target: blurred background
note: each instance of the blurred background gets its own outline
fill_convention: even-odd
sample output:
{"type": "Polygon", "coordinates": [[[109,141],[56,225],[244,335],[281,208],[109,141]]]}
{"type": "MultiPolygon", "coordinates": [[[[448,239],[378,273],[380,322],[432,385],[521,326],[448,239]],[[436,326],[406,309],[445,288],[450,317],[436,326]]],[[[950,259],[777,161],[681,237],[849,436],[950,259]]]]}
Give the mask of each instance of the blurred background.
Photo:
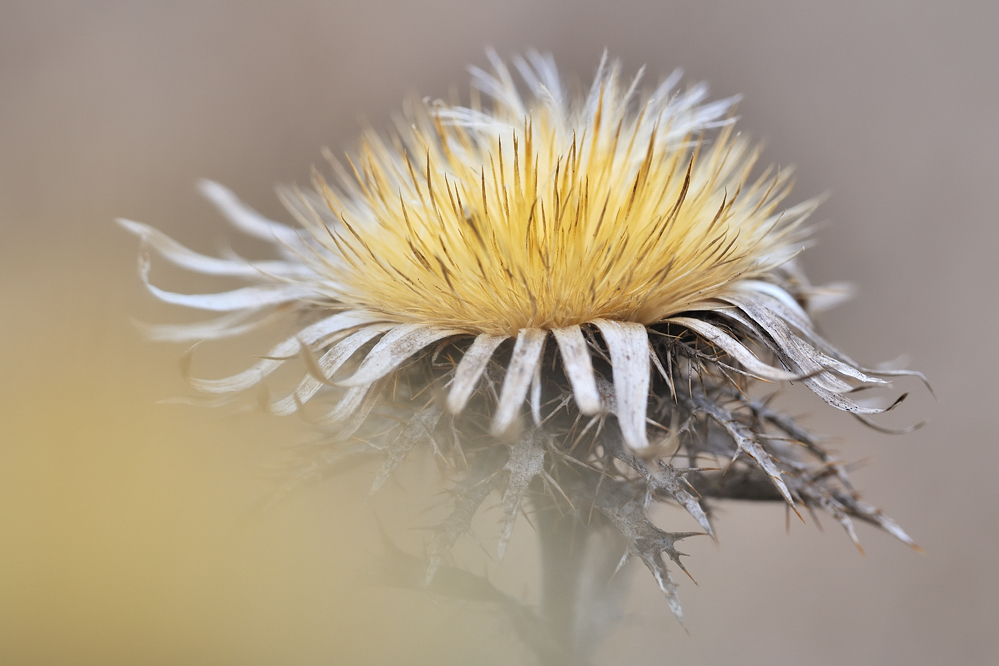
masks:
{"type": "MultiPolygon", "coordinates": [[[[419,545],[433,517],[402,498],[417,495],[434,503],[432,464],[415,461],[380,495],[367,497],[374,469],[362,468],[296,492],[267,510],[259,510],[310,431],[296,419],[157,403],[189,392],[175,364],[182,347],[144,341],[130,319],[177,322],[186,315],[153,302],[135,277],[136,240],[112,223],[119,215],[149,223],[196,249],[213,254],[233,236],[193,187],[202,176],[221,181],[266,214],[287,220],[273,192],[274,184],[306,183],[323,147],[348,148],[363,121],[385,128],[406,95],[447,96],[452,86],[467,92],[467,64],[486,65],[485,45],[506,57],[532,47],[553,52],[565,77],[587,82],[605,48],[632,72],[647,63],[650,84],[680,65],[690,81],[708,80],[715,97],[743,93],[740,127],[767,142],[765,161],[798,166],[797,200],[827,192],[817,244],[802,259],[814,281],[851,280],[859,295],[821,320],[827,336],[860,362],[875,363],[904,355],[934,383],[936,402],[921,391],[890,420],[894,426],[929,419],[927,427],[903,438],[878,434],[802,395],[789,402],[848,459],[868,462],[854,477],[868,499],[897,519],[927,551],[921,556],[886,535],[862,526],[863,557],[833,522],[786,525],[779,506],[724,505],[717,518],[718,545],[706,539],[684,544],[698,586],[679,578],[689,634],[676,623],[646,570],[635,567],[626,620],[596,656],[600,664],[999,664],[999,448],[995,442],[998,357],[995,351],[998,226],[994,188],[999,180],[999,4],[993,2],[559,1],[233,2],[5,2],[0,10],[0,664],[515,664],[530,657],[491,610],[368,585],[363,571],[380,549],[379,525],[419,545]]],[[[480,561],[474,566],[531,597],[531,528],[521,523],[503,567],[480,561]]],[[[197,357],[204,375],[239,370],[260,343],[197,357]]],[[[205,283],[160,269],[161,283],[192,292],[205,283]]],[[[667,510],[657,515],[665,529],[690,529],[684,513],[667,510]]]]}

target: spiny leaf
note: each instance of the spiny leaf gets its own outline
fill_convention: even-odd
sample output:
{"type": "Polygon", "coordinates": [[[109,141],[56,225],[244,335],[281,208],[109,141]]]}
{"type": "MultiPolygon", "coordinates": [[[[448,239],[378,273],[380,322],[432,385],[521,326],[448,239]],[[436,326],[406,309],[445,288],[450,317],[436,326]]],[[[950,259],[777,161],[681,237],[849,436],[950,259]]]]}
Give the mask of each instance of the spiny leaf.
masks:
{"type": "Polygon", "coordinates": [[[751,430],[734,418],[731,413],[704,396],[691,395],[690,399],[696,408],[712,417],[718,424],[722,426],[735,442],[739,450],[749,455],[764,471],[789,505],[793,507],[794,501],[786,486],[779,469],[772,460],[769,453],[763,448],[751,430]]]}
{"type": "Polygon", "coordinates": [[[400,426],[398,434],[383,450],[385,459],[373,482],[370,493],[374,494],[384,483],[395,468],[406,456],[416,443],[422,440],[428,440],[433,438],[433,433],[442,415],[442,410],[432,405],[417,413],[415,417],[405,424],[400,426]]]}
{"type": "Polygon", "coordinates": [[[545,474],[544,462],[546,450],[547,438],[537,429],[514,442],[510,452],[510,456],[504,468],[507,473],[507,483],[501,503],[503,514],[500,522],[498,552],[498,558],[502,560],[520,508],[532,480],[536,477],[545,474]]]}
{"type": "Polygon", "coordinates": [[[655,526],[647,517],[644,503],[634,499],[618,506],[603,508],[603,512],[627,541],[630,552],[641,559],[652,573],[666,598],[671,610],[682,625],[683,615],[677,592],[677,587],[670,576],[662,555],[664,553],[690,577],[679,558],[682,554],[675,549],[675,542],[688,537],[703,534],[695,532],[668,533],[655,526]]]}
{"type": "Polygon", "coordinates": [[[455,500],[451,513],[435,529],[425,579],[428,585],[433,578],[442,561],[443,557],[454,545],[459,537],[470,530],[472,521],[481,504],[492,491],[499,488],[504,480],[500,472],[502,462],[494,449],[483,455],[477,457],[474,465],[454,490],[455,500]]]}

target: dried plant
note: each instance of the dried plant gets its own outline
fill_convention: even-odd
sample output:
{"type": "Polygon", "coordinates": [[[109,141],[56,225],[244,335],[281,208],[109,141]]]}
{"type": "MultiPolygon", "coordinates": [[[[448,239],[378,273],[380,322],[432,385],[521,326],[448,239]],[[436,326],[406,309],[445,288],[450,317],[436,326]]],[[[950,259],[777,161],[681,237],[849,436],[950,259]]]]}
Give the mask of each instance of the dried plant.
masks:
{"type": "Polygon", "coordinates": [[[909,371],[877,371],[861,367],[817,334],[811,315],[836,300],[840,290],[812,287],[795,265],[816,200],[781,209],[791,185],[790,171],[770,168],[754,174],[760,148],[734,130],[733,99],[707,103],[703,84],[677,93],[678,72],[648,92],[605,57],[587,94],[576,100],[567,93],[550,56],[531,54],[513,61],[528,95],[522,95],[505,63],[491,54],[493,72],[474,69],[471,105],[412,102],[388,139],[368,130],[344,163],[331,158],[335,185],[316,176],[313,190],[280,192],[299,229],[269,220],[246,207],[221,185],[204,182],[202,190],[240,232],[273,243],[278,260],[256,261],[198,255],[144,224],[120,221],[143,240],[139,275],[155,296],[169,303],[226,314],[204,323],[149,327],[154,339],[192,341],[238,336],[285,316],[297,330],[246,371],[221,379],[190,378],[192,386],[224,403],[251,392],[268,412],[303,413],[329,432],[331,458],[378,455],[384,460],[373,484],[376,490],[415,447],[431,447],[448,481],[451,513],[437,526],[423,560],[386,546],[389,578],[444,594],[496,602],[546,663],[576,663],[607,618],[613,590],[580,578],[587,549],[604,548],[604,576],[634,556],[650,570],[677,618],[683,618],[669,562],[684,570],[676,543],[699,532],[666,532],[647,516],[651,502],[676,502],[711,536],[710,508],[715,499],[773,500],[833,515],[855,541],[854,518],[877,525],[911,546],[913,541],[884,513],[858,499],[843,465],[792,419],[757,396],[759,383],[802,383],[828,404],[863,419],[886,409],[859,405],[849,394],[909,371]],[[501,558],[519,515],[530,508],[541,545],[544,581],[540,614],[477,577],[448,565],[446,555],[490,495],[499,498],[498,554],[501,558]],[[245,278],[251,285],[234,291],[191,295],[168,292],[150,284],[148,250],[197,273],[245,278]],[[272,372],[299,357],[305,373],[292,393],[274,399],[263,386],[272,372]],[[584,588],[603,590],[585,601],[584,588]]]}

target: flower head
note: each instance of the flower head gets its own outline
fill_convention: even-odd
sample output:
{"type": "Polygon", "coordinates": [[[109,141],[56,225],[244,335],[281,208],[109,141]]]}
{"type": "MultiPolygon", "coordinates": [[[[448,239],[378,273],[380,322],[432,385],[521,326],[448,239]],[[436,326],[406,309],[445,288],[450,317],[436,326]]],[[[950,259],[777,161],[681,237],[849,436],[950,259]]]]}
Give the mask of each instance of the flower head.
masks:
{"type": "MultiPolygon", "coordinates": [[[[846,395],[858,387],[887,384],[884,375],[862,368],[817,335],[810,316],[832,293],[811,287],[794,265],[815,200],[781,209],[791,185],[789,170],[755,170],[760,148],[735,131],[731,99],[707,103],[703,84],[677,92],[678,73],[648,92],[604,58],[586,95],[569,96],[550,57],[533,53],[514,61],[525,95],[504,63],[494,56],[492,73],[473,68],[474,100],[468,108],[437,102],[413,102],[389,139],[368,130],[354,153],[333,165],[337,178],[332,185],[317,177],[314,191],[283,193],[300,229],[264,219],[220,185],[205,182],[202,190],[240,231],[272,243],[280,259],[258,262],[199,255],[139,222],[121,222],[172,263],[201,273],[245,278],[251,285],[231,292],[189,295],[163,291],[148,282],[149,264],[143,253],[139,272],[153,294],[170,303],[227,314],[210,322],[152,329],[160,339],[195,340],[239,335],[284,314],[307,315],[306,323],[249,369],[225,379],[191,379],[198,391],[233,397],[260,384],[287,360],[301,354],[308,371],[292,394],[262,401],[272,413],[292,414],[318,395],[333,395],[333,406],[318,419],[345,439],[362,427],[374,407],[386,400],[387,379],[406,377],[415,415],[392,445],[403,457],[417,437],[432,438],[446,420],[455,432],[467,433],[485,418],[492,441],[459,451],[479,489],[504,489],[501,551],[523,497],[541,486],[588,497],[650,568],[680,614],[661,553],[679,562],[671,536],[647,522],[644,504],[633,504],[634,488],[681,503],[710,534],[705,498],[739,496],[726,480],[695,467],[702,456],[744,461],[751,488],[833,512],[851,532],[850,515],[878,524],[909,541],[894,523],[852,495],[842,468],[790,420],[747,396],[747,381],[800,381],[834,407],[862,416],[884,410],[856,404],[846,395]],[[568,462],[616,480],[601,490],[599,478],[557,472],[568,462]],[[670,456],[683,449],[692,466],[674,468],[670,456]]],[[[443,525],[430,560],[433,570],[464,524],[443,525]]]]}
{"type": "Polygon", "coordinates": [[[567,100],[551,61],[540,58],[522,67],[534,98],[523,101],[501,62],[496,77],[478,72],[478,85],[495,99],[490,112],[437,105],[415,109],[393,146],[371,132],[364,137],[346,189],[321,185],[321,193],[341,223],[331,228],[320,218],[307,215],[305,222],[323,250],[313,266],[334,278],[316,285],[336,301],[395,322],[457,328],[470,333],[516,336],[522,329],[554,330],[604,319],[650,325],[684,311],[703,308],[739,280],[763,277],[789,259],[797,225],[812,206],[806,204],[780,219],[774,210],[789,188],[787,173],[749,180],[758,151],[724,119],[729,102],[699,105],[704,88],[672,95],[670,80],[645,99],[638,99],[634,82],[622,81],[616,67],[604,67],[585,100],[567,100]],[[710,144],[700,137],[706,129],[720,125],[725,128],[710,144]],[[337,266],[322,267],[322,257],[337,256],[337,266]]]}

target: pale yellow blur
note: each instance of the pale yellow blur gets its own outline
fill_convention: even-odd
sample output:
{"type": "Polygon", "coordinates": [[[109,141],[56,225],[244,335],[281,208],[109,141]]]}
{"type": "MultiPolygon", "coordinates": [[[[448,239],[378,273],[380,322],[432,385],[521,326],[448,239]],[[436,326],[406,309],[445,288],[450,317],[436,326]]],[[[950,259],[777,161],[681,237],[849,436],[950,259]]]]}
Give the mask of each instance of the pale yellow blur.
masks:
{"type": "MultiPolygon", "coordinates": [[[[81,276],[60,275],[6,285],[3,296],[21,301],[16,320],[6,322],[3,343],[20,345],[13,358],[5,358],[2,390],[3,418],[0,467],[0,664],[218,664],[411,663],[412,653],[431,655],[460,654],[463,644],[446,638],[452,623],[465,627],[471,638],[495,631],[487,620],[455,618],[455,609],[435,607],[427,596],[384,589],[368,583],[371,556],[381,552],[375,510],[387,515],[382,521],[410,545],[422,543],[393,516],[399,492],[391,487],[373,503],[366,498],[374,468],[369,467],[304,488],[269,508],[261,508],[293,474],[285,466],[297,457],[288,448],[309,438],[297,422],[156,403],[158,399],[181,393],[173,351],[142,342],[120,312],[109,312],[114,282],[134,277],[94,266],[81,276]],[[385,627],[392,627],[393,641],[382,640],[385,627]],[[88,307],[74,307],[73,301],[84,298],[88,307]]],[[[433,503],[424,484],[410,482],[421,501],[433,503]]],[[[427,517],[404,511],[416,526],[427,517]]],[[[74,249],[90,253],[99,250],[89,243],[74,249]]]]}

